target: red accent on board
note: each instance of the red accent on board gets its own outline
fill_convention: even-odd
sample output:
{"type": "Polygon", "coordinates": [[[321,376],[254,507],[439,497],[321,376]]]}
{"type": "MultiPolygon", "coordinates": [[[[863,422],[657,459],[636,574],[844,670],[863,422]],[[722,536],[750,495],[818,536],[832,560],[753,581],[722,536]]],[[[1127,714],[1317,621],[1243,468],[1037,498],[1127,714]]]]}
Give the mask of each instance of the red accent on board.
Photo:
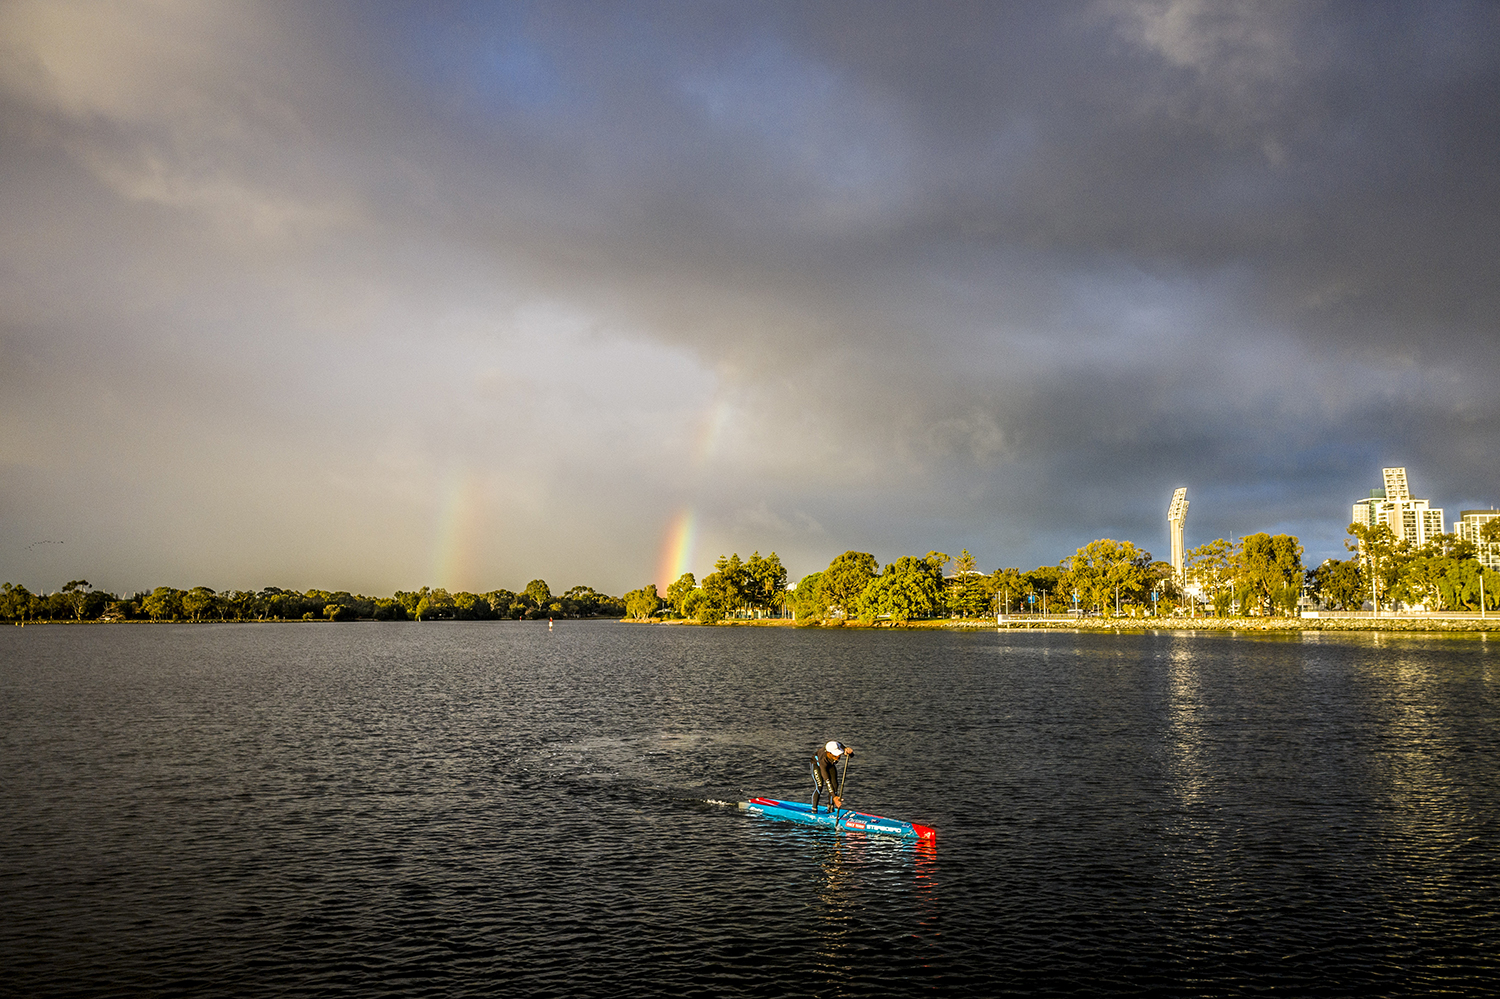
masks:
{"type": "Polygon", "coordinates": [[[920,839],[936,840],[936,832],[933,828],[918,824],[913,823],[912,827],[920,839]]]}

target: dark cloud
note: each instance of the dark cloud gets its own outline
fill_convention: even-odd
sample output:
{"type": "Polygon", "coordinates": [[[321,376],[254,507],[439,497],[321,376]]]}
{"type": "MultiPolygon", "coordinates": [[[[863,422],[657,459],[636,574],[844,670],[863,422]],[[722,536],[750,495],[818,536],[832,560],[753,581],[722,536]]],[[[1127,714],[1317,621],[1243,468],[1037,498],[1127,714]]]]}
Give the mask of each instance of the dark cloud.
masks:
{"type": "Polygon", "coordinates": [[[895,555],[968,546],[987,564],[1036,564],[1108,532],[1159,549],[1171,488],[1190,486],[1189,540],[1294,528],[1319,555],[1337,549],[1349,505],[1390,463],[1410,466],[1415,488],[1455,510],[1497,496],[1495,375],[1500,15],[1492,4],[1216,4],[1178,0],[1081,5],[835,4],[132,6],[13,3],[0,13],[0,407],[10,431],[0,453],[0,511],[8,537],[79,536],[75,568],[34,552],[0,552],[0,574],[47,586],[84,571],[120,587],[187,579],[225,585],[518,585],[541,573],[623,590],[657,573],[665,525],[683,508],[697,509],[706,548],[780,550],[799,575],[850,546],[895,555]]]}

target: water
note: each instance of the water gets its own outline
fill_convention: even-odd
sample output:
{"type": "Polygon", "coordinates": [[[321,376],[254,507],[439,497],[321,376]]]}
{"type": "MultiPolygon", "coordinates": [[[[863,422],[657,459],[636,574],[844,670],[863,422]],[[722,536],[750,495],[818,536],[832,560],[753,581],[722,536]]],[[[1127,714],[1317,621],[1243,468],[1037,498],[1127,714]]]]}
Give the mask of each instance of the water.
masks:
{"type": "Polygon", "coordinates": [[[1500,644],[1471,639],[1313,635],[1272,640],[1216,635],[949,634],[683,628],[559,622],[554,629],[523,623],[0,628],[0,992],[9,995],[486,995],[543,996],[1151,994],[1410,995],[1484,990],[1500,977],[1500,644]],[[812,747],[832,737],[854,745],[849,804],[938,828],[935,852],[756,819],[731,804],[752,795],[805,797],[812,747]]]}

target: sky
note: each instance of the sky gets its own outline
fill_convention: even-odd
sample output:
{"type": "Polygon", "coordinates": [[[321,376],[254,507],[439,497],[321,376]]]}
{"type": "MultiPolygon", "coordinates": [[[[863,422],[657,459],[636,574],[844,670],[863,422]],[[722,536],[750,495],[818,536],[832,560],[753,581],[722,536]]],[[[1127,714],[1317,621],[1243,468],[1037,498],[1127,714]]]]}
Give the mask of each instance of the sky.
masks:
{"type": "Polygon", "coordinates": [[[115,593],[170,586],[329,588],[381,595],[425,585],[472,590],[587,584],[610,594],[710,569],[718,554],[776,551],[795,580],[849,549],[896,557],[969,549],[983,570],[1053,564],[1096,537],[1127,539],[1165,558],[1171,492],[1188,487],[1187,545],[1262,531],[1300,536],[1308,565],[1342,553],[1351,507],[1395,464],[1446,516],[1500,502],[1500,5],[1489,3],[1214,3],[1198,0],[1049,3],[254,3],[0,0],[0,578],[45,591],[81,577],[115,593]]]}

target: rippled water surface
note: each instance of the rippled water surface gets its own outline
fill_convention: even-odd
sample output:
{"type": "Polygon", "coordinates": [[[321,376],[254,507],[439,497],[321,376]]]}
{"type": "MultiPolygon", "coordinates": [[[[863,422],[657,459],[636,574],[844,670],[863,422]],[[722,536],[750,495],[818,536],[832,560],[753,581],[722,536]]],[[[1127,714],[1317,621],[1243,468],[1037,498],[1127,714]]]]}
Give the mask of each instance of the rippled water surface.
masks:
{"type": "Polygon", "coordinates": [[[557,623],[419,624],[33,627],[0,629],[0,991],[12,995],[617,995],[1184,994],[1395,995],[1477,991],[1500,980],[1500,643],[1453,638],[891,633],[557,623]],[[749,795],[805,797],[811,748],[831,737],[857,746],[847,792],[852,806],[937,827],[935,851],[765,821],[733,807],[749,795]]]}

